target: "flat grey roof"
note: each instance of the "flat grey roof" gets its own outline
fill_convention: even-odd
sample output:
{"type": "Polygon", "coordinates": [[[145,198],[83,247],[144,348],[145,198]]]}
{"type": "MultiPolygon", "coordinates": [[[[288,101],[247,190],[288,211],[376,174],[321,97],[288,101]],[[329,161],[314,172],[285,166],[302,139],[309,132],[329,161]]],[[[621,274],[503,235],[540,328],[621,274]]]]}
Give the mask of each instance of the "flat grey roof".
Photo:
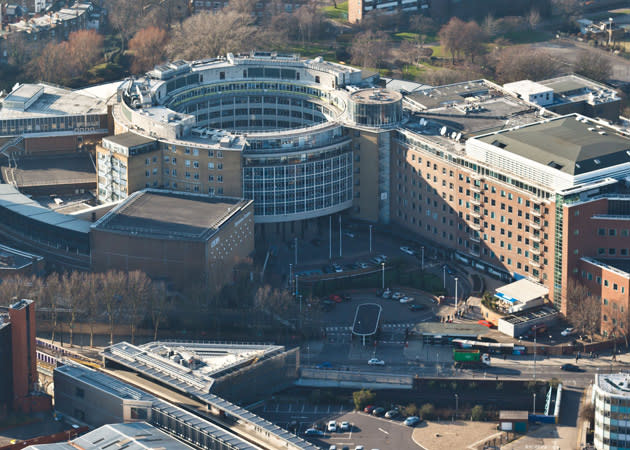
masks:
{"type": "Polygon", "coordinates": [[[121,399],[126,399],[152,401],[153,396],[98,371],[81,366],[70,364],[66,364],[55,368],[55,371],[102,390],[121,399]]]}
{"type": "Polygon", "coordinates": [[[216,232],[224,222],[253,201],[238,198],[224,197],[210,197],[206,195],[178,192],[147,189],[133,194],[91,226],[98,230],[141,235],[148,237],[167,239],[206,240],[216,232]]]}
{"type": "Polygon", "coordinates": [[[480,137],[479,140],[499,147],[505,150],[541,164],[546,165],[571,175],[577,175],[613,166],[630,161],[630,138],[622,135],[613,129],[587,119],[577,115],[570,115],[522,127],[480,137]]]}
{"type": "Polygon", "coordinates": [[[152,143],[157,141],[154,139],[145,137],[132,132],[127,132],[120,134],[116,135],[108,136],[102,139],[127,148],[131,148],[152,143]]]}
{"type": "Polygon", "coordinates": [[[1,168],[3,180],[14,182],[18,188],[40,186],[94,183],[96,186],[96,173],[94,165],[88,153],[73,153],[73,154],[49,156],[23,157],[12,158],[14,163],[10,168],[4,161],[1,168]]]}
{"type": "Polygon", "coordinates": [[[41,261],[43,257],[12,248],[4,245],[0,245],[0,270],[15,269],[21,269],[36,261],[41,261]]]}
{"type": "Polygon", "coordinates": [[[554,93],[562,94],[580,89],[598,90],[605,89],[613,91],[613,88],[586,78],[573,74],[569,74],[537,82],[540,84],[554,89],[554,93]]]}
{"type": "Polygon", "coordinates": [[[145,450],[150,449],[177,450],[191,450],[191,447],[161,431],[145,422],[135,422],[129,423],[109,424],[102,426],[71,441],[51,444],[38,444],[27,447],[28,449],[55,450],[75,449],[80,448],[84,450],[105,450],[112,447],[117,448],[123,446],[127,450],[145,450]]]}
{"type": "Polygon", "coordinates": [[[423,335],[461,337],[475,337],[487,334],[489,330],[487,327],[477,324],[455,323],[445,323],[423,322],[415,325],[413,330],[416,334],[423,335]]]}
{"type": "Polygon", "coordinates": [[[4,108],[0,108],[0,120],[13,119],[33,118],[67,116],[72,116],[88,114],[102,115],[107,114],[107,107],[106,102],[94,96],[76,92],[71,90],[52,86],[45,84],[39,84],[33,86],[44,86],[44,93],[25,111],[4,108]]]}

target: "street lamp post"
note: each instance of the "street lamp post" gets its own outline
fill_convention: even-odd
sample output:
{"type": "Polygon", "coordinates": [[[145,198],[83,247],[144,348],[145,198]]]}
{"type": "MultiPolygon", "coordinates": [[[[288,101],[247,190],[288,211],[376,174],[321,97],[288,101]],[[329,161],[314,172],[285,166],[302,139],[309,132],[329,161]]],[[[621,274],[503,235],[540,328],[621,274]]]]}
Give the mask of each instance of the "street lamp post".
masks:
{"type": "Polygon", "coordinates": [[[339,249],[339,256],[342,257],[342,222],[341,215],[339,215],[339,242],[340,240],[339,249]]]}
{"type": "Polygon", "coordinates": [[[294,262],[296,267],[298,264],[298,239],[296,236],[294,239],[294,247],[295,260],[294,262]]]}
{"type": "Polygon", "coordinates": [[[296,274],[295,277],[295,295],[297,301],[299,291],[298,288],[298,280],[299,274],[296,274]]]}
{"type": "Polygon", "coordinates": [[[371,255],[372,251],[372,229],[373,225],[369,225],[369,252],[371,255]]]}
{"type": "Polygon", "coordinates": [[[329,218],[329,260],[332,260],[332,215],[330,215],[329,218]]]}
{"type": "Polygon", "coordinates": [[[534,381],[536,381],[536,365],[537,347],[537,330],[535,330],[534,333],[534,371],[533,373],[534,377],[534,381]]]}
{"type": "Polygon", "coordinates": [[[454,394],[456,406],[455,415],[455,419],[457,419],[458,413],[458,394],[456,393],[454,394]]]}
{"type": "Polygon", "coordinates": [[[424,246],[422,246],[421,249],[421,270],[424,271],[424,246]]]}
{"type": "Polygon", "coordinates": [[[293,278],[293,264],[291,263],[289,263],[289,287],[292,282],[293,278]]]}
{"type": "Polygon", "coordinates": [[[457,316],[458,310],[458,277],[456,277],[454,278],[455,284],[455,312],[457,316]]]}
{"type": "Polygon", "coordinates": [[[612,32],[613,18],[609,18],[609,34],[608,45],[610,48],[612,41],[612,32]]]}
{"type": "Polygon", "coordinates": [[[382,288],[384,291],[385,287],[385,262],[383,262],[381,263],[382,269],[382,288]]]}
{"type": "Polygon", "coordinates": [[[533,396],[533,409],[532,413],[535,414],[536,400],[536,394],[534,391],[533,396]]]}

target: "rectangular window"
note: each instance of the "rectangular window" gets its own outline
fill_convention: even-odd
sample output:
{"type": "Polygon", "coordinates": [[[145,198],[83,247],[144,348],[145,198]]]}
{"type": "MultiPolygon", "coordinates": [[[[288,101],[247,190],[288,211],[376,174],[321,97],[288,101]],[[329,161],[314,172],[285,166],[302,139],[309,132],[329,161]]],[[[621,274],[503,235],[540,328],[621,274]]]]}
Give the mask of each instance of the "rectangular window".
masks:
{"type": "Polygon", "coordinates": [[[76,397],[80,398],[84,398],[85,394],[84,389],[77,387],[76,386],[75,393],[76,397]]]}
{"type": "Polygon", "coordinates": [[[208,169],[210,170],[214,169],[215,166],[213,162],[209,162],[208,165],[208,169]]]}

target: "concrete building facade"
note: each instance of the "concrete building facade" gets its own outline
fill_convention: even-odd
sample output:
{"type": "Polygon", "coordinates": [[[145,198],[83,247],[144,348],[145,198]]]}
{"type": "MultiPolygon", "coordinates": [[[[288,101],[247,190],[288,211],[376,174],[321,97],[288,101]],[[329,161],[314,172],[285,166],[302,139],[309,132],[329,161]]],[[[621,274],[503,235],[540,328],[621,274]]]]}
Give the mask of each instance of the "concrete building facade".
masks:
{"type": "Polygon", "coordinates": [[[617,374],[599,374],[595,376],[592,395],[595,408],[595,416],[594,445],[597,450],[621,450],[630,449],[630,430],[627,423],[630,418],[630,388],[628,374],[619,373],[617,374]]]}

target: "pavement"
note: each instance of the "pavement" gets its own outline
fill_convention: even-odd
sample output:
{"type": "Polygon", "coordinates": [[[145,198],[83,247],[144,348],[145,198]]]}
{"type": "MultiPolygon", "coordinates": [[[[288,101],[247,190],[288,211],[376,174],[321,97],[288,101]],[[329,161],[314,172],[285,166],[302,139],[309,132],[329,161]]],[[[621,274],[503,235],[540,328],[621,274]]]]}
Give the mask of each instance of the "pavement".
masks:
{"type": "Polygon", "coordinates": [[[505,434],[497,431],[495,422],[477,422],[460,420],[453,422],[448,421],[444,422],[426,421],[418,425],[414,430],[413,435],[413,439],[416,444],[423,449],[428,450],[475,449],[486,441],[491,440],[505,434]]]}

